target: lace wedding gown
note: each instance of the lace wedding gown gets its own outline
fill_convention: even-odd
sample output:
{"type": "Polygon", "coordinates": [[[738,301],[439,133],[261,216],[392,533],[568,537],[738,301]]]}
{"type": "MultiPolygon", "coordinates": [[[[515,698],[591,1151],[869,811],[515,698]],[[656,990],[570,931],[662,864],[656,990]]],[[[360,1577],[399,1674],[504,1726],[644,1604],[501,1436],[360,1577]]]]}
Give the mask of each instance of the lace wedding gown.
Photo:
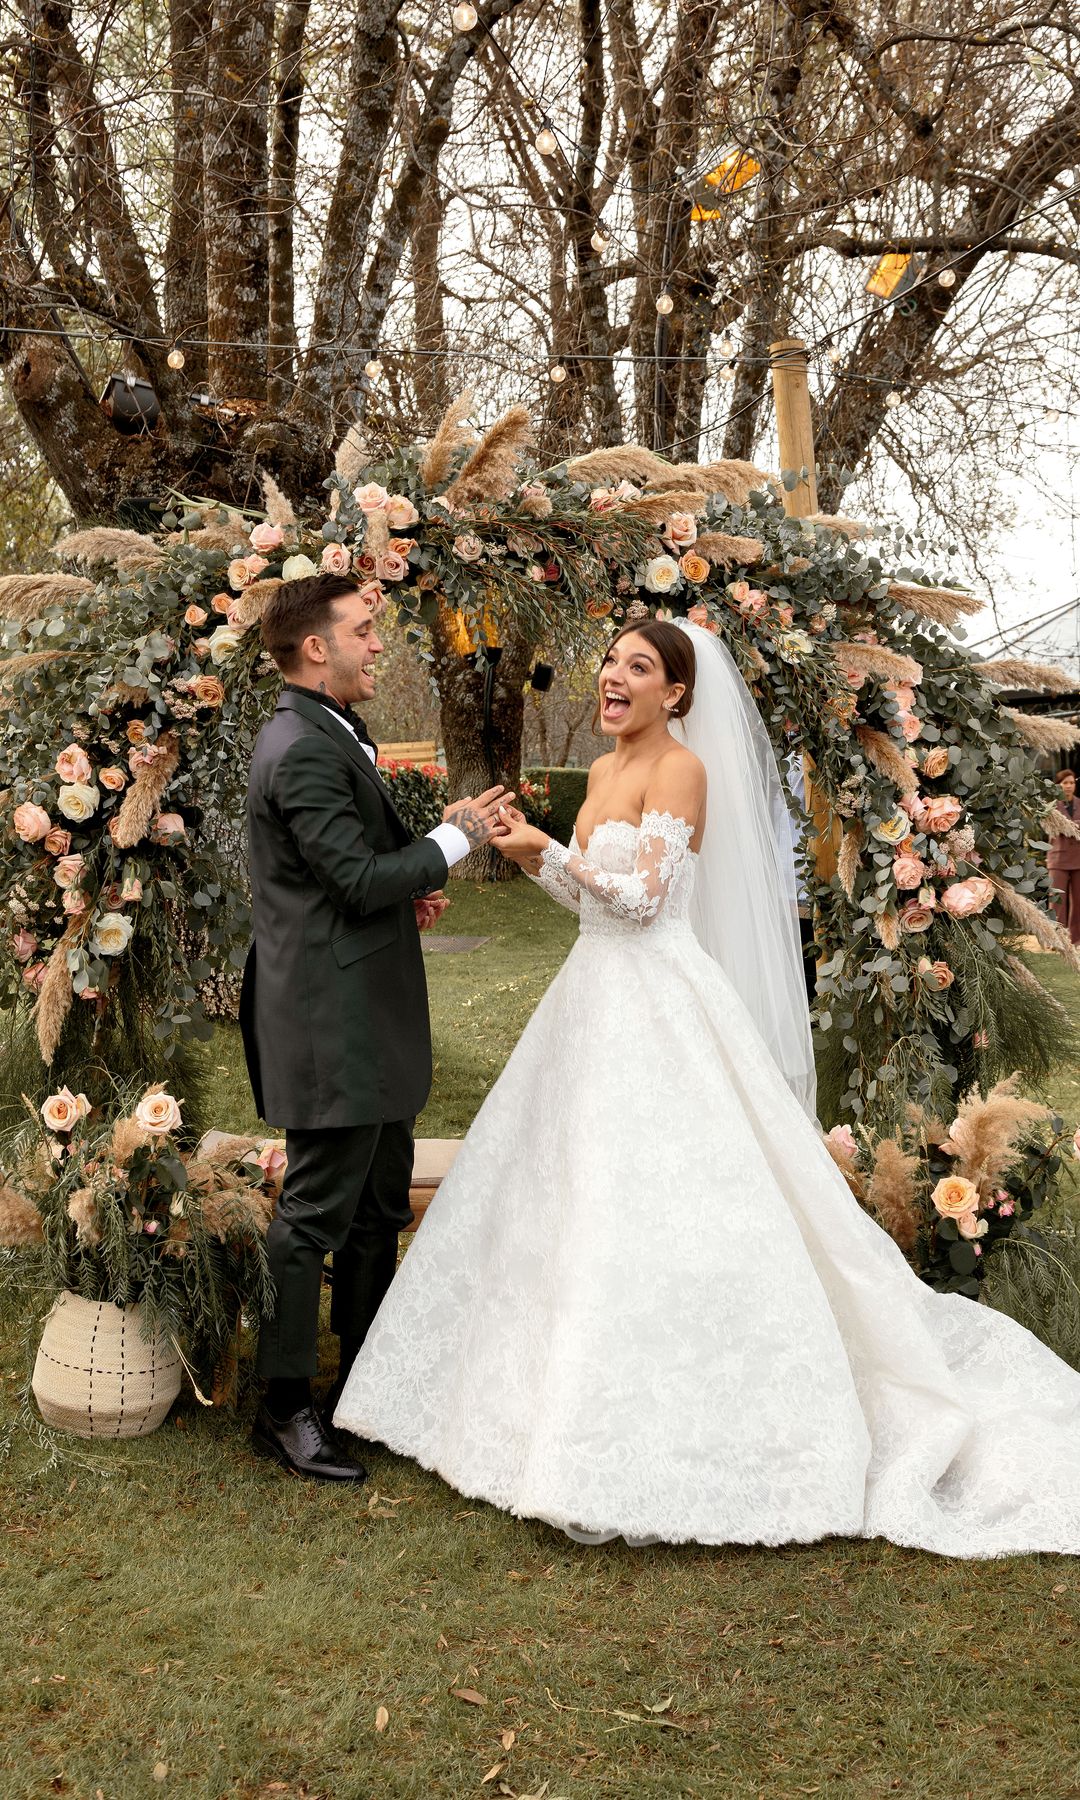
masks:
{"type": "Polygon", "coordinates": [[[651,812],[639,826],[610,820],[594,830],[586,858],[555,844],[545,853],[541,885],[580,914],[580,935],[485,1103],[406,1256],[349,1378],[335,1421],[437,1471],[462,1493],[586,1538],[777,1544],[834,1535],[875,1536],[953,1556],[976,1557],[1037,1550],[1080,1552],[1080,1377],[1013,1321],[966,1298],[933,1294],[851,1196],[816,1129],[788,1089],[722,969],[699,947],[688,918],[695,862],[685,821],[651,812]]]}

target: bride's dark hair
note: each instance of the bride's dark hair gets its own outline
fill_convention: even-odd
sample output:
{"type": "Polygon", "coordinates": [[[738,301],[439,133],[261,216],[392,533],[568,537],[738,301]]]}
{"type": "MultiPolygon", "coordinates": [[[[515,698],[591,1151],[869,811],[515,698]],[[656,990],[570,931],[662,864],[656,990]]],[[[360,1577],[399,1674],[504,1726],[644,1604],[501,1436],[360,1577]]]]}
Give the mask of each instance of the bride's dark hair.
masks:
{"type": "Polygon", "coordinates": [[[672,624],[662,620],[649,618],[641,621],[626,623],[610,640],[606,654],[624,637],[633,634],[639,636],[657,652],[669,682],[683,685],[684,691],[670,715],[673,718],[682,718],[690,711],[693,701],[696,672],[696,656],[690,636],[672,624]]]}

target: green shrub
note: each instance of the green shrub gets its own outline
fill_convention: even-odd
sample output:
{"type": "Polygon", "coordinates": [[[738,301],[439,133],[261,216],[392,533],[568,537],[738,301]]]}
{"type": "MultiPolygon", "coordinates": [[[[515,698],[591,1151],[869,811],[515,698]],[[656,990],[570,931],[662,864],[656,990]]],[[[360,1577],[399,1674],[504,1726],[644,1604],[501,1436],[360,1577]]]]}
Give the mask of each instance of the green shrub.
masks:
{"type": "MultiPolygon", "coordinates": [[[[441,821],[449,796],[447,773],[444,765],[388,761],[380,766],[380,773],[392,795],[395,807],[406,826],[415,837],[422,837],[441,821]]],[[[551,831],[548,770],[524,771],[518,799],[529,823],[551,831]]]]}
{"type": "Polygon", "coordinates": [[[588,770],[579,768],[531,768],[523,771],[524,777],[536,784],[548,783],[549,801],[549,813],[543,828],[562,844],[568,844],[573,831],[577,815],[584,800],[588,778],[588,770]]]}

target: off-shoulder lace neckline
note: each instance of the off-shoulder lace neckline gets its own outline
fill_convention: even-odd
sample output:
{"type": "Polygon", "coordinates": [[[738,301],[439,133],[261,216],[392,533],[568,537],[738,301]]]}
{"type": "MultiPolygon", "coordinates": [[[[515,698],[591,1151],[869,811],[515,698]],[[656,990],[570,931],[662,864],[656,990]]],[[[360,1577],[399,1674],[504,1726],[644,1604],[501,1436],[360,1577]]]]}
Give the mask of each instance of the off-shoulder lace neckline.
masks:
{"type": "MultiPolygon", "coordinates": [[[[682,827],[687,834],[688,845],[693,836],[693,828],[686,819],[667,810],[648,809],[637,823],[614,816],[597,821],[592,828],[587,844],[583,847],[577,837],[576,823],[571,840],[576,846],[579,855],[586,857],[598,833],[608,827],[621,827],[638,836],[648,821],[682,827]]],[[[698,852],[690,851],[695,857],[698,852]]]]}

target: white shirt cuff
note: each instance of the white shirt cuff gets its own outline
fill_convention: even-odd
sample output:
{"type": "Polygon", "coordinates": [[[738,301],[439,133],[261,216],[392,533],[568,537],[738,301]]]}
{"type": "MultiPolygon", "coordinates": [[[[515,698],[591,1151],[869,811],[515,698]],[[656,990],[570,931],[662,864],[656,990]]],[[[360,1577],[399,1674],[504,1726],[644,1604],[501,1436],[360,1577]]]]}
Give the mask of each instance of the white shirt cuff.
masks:
{"type": "Polygon", "coordinates": [[[435,841],[445,857],[449,869],[469,854],[473,847],[463,831],[455,825],[444,820],[425,835],[435,841]]]}

